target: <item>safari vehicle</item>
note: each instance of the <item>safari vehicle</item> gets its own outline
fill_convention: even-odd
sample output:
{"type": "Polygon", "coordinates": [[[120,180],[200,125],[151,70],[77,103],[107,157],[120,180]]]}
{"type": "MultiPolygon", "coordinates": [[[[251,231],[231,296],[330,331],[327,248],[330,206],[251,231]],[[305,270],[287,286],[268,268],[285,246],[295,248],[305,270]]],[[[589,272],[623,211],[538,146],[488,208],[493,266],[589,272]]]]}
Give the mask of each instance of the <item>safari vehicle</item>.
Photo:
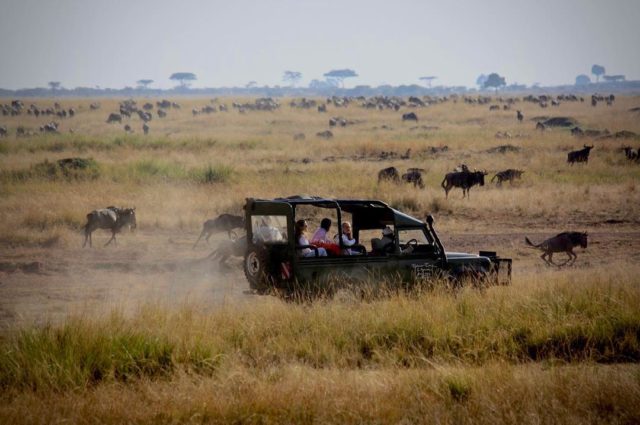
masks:
{"type": "Polygon", "coordinates": [[[409,284],[421,281],[443,278],[458,285],[468,280],[477,285],[510,284],[512,259],[499,258],[495,252],[480,251],[479,255],[462,253],[446,252],[433,227],[433,218],[429,215],[424,222],[392,208],[379,200],[347,200],[294,196],[269,200],[248,198],[244,207],[247,244],[244,260],[244,271],[251,288],[258,293],[267,293],[271,291],[294,291],[302,286],[324,289],[336,282],[366,282],[375,279],[398,279],[409,284]],[[310,208],[322,215],[330,214],[337,219],[336,240],[339,244],[339,252],[353,255],[338,255],[318,256],[317,248],[310,246],[299,246],[294,235],[295,222],[309,213],[310,208]],[[342,242],[342,221],[350,219],[352,226],[352,237],[356,239],[357,245],[346,248],[342,242]],[[383,229],[389,234],[393,231],[393,241],[381,247],[381,239],[369,235],[380,236],[383,229]],[[308,256],[301,255],[305,248],[313,249],[316,255],[308,256]]]}

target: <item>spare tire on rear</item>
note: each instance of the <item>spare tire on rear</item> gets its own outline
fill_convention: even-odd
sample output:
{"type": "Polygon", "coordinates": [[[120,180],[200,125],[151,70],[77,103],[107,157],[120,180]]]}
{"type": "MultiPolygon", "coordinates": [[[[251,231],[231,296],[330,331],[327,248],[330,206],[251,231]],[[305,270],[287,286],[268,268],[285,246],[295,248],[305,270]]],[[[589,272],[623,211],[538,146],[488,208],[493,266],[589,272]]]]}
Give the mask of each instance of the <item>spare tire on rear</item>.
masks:
{"type": "Polygon", "coordinates": [[[274,281],[273,275],[271,269],[268,252],[263,248],[259,247],[255,247],[246,252],[244,259],[244,272],[250,286],[250,288],[260,294],[267,293],[273,285],[274,281]]]}

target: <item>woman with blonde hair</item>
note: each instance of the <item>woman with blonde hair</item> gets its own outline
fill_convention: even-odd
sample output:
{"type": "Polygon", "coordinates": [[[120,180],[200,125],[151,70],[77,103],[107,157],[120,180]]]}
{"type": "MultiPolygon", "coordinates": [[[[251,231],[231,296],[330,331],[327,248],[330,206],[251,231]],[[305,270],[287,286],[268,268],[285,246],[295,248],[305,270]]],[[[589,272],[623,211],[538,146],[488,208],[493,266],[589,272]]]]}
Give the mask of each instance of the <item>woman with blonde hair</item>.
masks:
{"type": "Polygon", "coordinates": [[[321,247],[316,248],[311,245],[308,240],[305,234],[308,227],[306,220],[298,220],[295,224],[295,237],[297,245],[301,247],[300,250],[300,255],[304,257],[327,256],[327,253],[325,249],[321,247]]]}

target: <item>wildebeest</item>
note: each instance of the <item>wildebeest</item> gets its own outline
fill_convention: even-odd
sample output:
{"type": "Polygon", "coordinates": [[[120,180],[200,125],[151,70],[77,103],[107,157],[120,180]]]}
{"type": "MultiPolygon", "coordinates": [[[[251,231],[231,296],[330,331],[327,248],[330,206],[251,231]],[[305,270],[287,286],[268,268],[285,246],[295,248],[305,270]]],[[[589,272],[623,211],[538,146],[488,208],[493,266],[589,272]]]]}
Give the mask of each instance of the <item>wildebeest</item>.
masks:
{"type": "Polygon", "coordinates": [[[586,232],[563,232],[536,245],[531,242],[526,236],[525,239],[526,244],[533,248],[537,248],[543,251],[541,258],[549,265],[561,266],[569,263],[573,263],[578,256],[573,251],[573,247],[580,246],[586,249],[588,236],[586,232]],[[555,264],[552,260],[553,253],[557,253],[560,252],[565,252],[569,257],[565,263],[559,264],[555,264]]]}
{"type": "Polygon", "coordinates": [[[401,178],[405,182],[409,183],[413,183],[414,187],[420,187],[422,190],[424,187],[422,176],[423,169],[413,168],[409,168],[407,173],[403,174],[401,178]]]}
{"type": "Polygon", "coordinates": [[[193,246],[194,249],[201,238],[205,235],[205,240],[208,242],[211,235],[216,232],[227,231],[229,237],[232,237],[231,230],[244,227],[244,217],[225,213],[220,215],[214,219],[207,220],[203,223],[203,227],[201,233],[193,246]]]}
{"type": "Polygon", "coordinates": [[[573,151],[568,153],[567,162],[572,165],[576,162],[584,162],[588,163],[589,156],[590,150],[595,146],[584,145],[584,148],[577,151],[573,151]]]}
{"type": "Polygon", "coordinates": [[[6,126],[0,126],[0,137],[6,137],[8,134],[8,130],[6,126]]]}
{"type": "Polygon", "coordinates": [[[167,113],[162,109],[158,109],[157,112],[159,118],[165,118],[167,115],[167,113]]]}
{"type": "Polygon", "coordinates": [[[490,105],[489,110],[492,111],[496,110],[500,110],[500,109],[499,105],[490,105]]]}
{"type": "Polygon", "coordinates": [[[304,140],[305,140],[305,134],[303,133],[296,133],[295,135],[294,133],[293,140],[297,141],[304,140]]]}
{"type": "Polygon", "coordinates": [[[207,258],[212,259],[218,258],[220,266],[227,266],[226,261],[230,256],[243,257],[246,251],[247,245],[247,239],[246,234],[236,240],[225,240],[221,242],[218,246],[207,258]]]}
{"type": "Polygon", "coordinates": [[[128,124],[127,123],[124,127],[125,132],[130,133],[132,133],[133,132],[131,126],[128,124]]]}
{"type": "Polygon", "coordinates": [[[508,181],[512,184],[514,179],[520,179],[524,171],[522,170],[510,169],[498,172],[491,180],[492,183],[497,178],[497,186],[501,186],[503,181],[508,181]]]}
{"type": "Polygon", "coordinates": [[[546,130],[546,126],[541,122],[537,122],[536,126],[536,130],[544,131],[546,130]]]}
{"type": "Polygon", "coordinates": [[[524,116],[520,110],[517,110],[517,118],[520,123],[521,121],[522,123],[524,116]]]}
{"type": "Polygon", "coordinates": [[[88,241],[91,248],[92,244],[92,232],[98,229],[108,229],[112,231],[112,236],[104,246],[108,246],[113,240],[117,245],[116,237],[116,233],[120,231],[123,227],[128,225],[132,230],[136,228],[136,221],[135,208],[120,208],[111,206],[104,209],[95,210],[87,214],[87,223],[84,227],[85,235],[85,239],[83,245],[83,249],[88,241]]]}
{"type": "Polygon", "coordinates": [[[413,121],[417,122],[418,120],[418,119],[417,115],[413,112],[408,112],[410,113],[404,113],[402,116],[402,121],[413,121]]]}
{"type": "Polygon", "coordinates": [[[316,133],[316,136],[322,138],[328,139],[333,137],[333,133],[329,130],[327,130],[325,131],[316,133]]]}
{"type": "Polygon", "coordinates": [[[399,183],[400,181],[400,176],[398,170],[394,167],[388,167],[383,169],[378,172],[378,184],[382,181],[391,181],[395,183],[399,183]]]}
{"type": "Polygon", "coordinates": [[[147,135],[149,131],[150,127],[149,126],[146,122],[144,122],[142,128],[145,135],[147,135]]]}
{"type": "Polygon", "coordinates": [[[457,187],[463,189],[463,198],[469,194],[470,188],[477,184],[484,187],[484,177],[487,173],[483,171],[462,171],[458,172],[451,172],[446,174],[441,184],[441,185],[445,191],[446,196],[448,199],[448,193],[453,187],[457,187]]]}
{"type": "Polygon", "coordinates": [[[122,121],[122,115],[120,114],[115,113],[111,113],[108,117],[107,121],[105,122],[110,123],[116,122],[121,123],[122,121]]]}
{"type": "Polygon", "coordinates": [[[632,160],[639,161],[640,159],[640,149],[634,149],[628,146],[622,148],[626,155],[627,159],[632,160]]]}

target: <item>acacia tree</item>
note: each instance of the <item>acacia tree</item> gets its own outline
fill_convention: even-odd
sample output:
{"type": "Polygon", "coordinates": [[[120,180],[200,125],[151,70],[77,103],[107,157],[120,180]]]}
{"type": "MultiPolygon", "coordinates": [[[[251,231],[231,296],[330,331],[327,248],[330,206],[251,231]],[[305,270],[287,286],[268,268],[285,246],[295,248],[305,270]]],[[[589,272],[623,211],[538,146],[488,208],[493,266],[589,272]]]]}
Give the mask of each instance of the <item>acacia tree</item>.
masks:
{"type": "Polygon", "coordinates": [[[60,89],[61,85],[61,82],[57,81],[51,81],[47,83],[49,84],[48,85],[52,91],[54,91],[60,89]]]}
{"type": "Polygon", "coordinates": [[[193,81],[197,80],[197,78],[194,73],[186,72],[177,72],[179,73],[174,73],[168,78],[171,80],[177,81],[180,83],[180,87],[183,88],[187,88],[192,80],[193,81]]]}
{"type": "Polygon", "coordinates": [[[584,74],[581,74],[577,76],[575,80],[575,85],[587,85],[591,83],[591,81],[588,75],[584,74]]]}
{"type": "Polygon", "coordinates": [[[505,78],[496,73],[491,73],[487,78],[483,85],[484,88],[495,88],[496,93],[497,95],[498,89],[498,88],[503,87],[507,84],[506,83],[505,78]]]}
{"type": "Polygon", "coordinates": [[[330,82],[333,82],[334,84],[344,88],[344,84],[343,82],[345,78],[359,77],[358,75],[354,70],[348,69],[340,69],[336,70],[332,70],[322,75],[330,82]]]}
{"type": "Polygon", "coordinates": [[[257,82],[252,80],[253,81],[249,81],[245,86],[246,89],[252,89],[256,87],[257,87],[257,82]]]}
{"type": "Polygon", "coordinates": [[[147,89],[150,84],[154,82],[154,80],[148,79],[142,79],[137,81],[138,87],[143,89],[147,89]]]}
{"type": "Polygon", "coordinates": [[[480,74],[477,78],[476,81],[476,85],[480,87],[481,88],[483,88],[485,83],[487,80],[488,76],[484,74],[480,74]]]}
{"type": "Polygon", "coordinates": [[[605,69],[604,67],[600,65],[594,64],[591,69],[591,73],[596,76],[597,83],[599,80],[600,76],[604,75],[605,73],[605,69]]]}
{"type": "Polygon", "coordinates": [[[284,71],[283,75],[282,80],[289,83],[291,87],[295,87],[298,82],[302,79],[302,73],[300,72],[294,71],[290,71],[286,70],[288,71],[284,71]]]}
{"type": "Polygon", "coordinates": [[[428,88],[431,88],[432,81],[438,78],[437,76],[423,76],[425,77],[421,77],[418,79],[426,82],[428,88]]]}

